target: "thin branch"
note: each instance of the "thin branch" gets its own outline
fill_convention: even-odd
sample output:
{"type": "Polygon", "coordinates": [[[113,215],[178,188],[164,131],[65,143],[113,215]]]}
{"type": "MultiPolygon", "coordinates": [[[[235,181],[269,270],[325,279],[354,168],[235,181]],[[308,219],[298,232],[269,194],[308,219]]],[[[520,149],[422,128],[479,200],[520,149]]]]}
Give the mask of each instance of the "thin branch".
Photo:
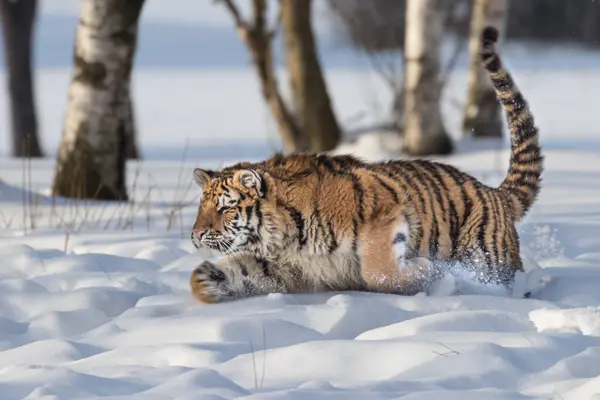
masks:
{"type": "Polygon", "coordinates": [[[247,25],[246,21],[243,20],[236,4],[231,0],[218,0],[218,2],[224,3],[225,7],[226,7],[233,18],[237,28],[242,29],[246,27],[247,25]]]}
{"type": "Polygon", "coordinates": [[[454,51],[445,67],[440,80],[441,86],[442,91],[448,82],[460,58],[460,56],[465,46],[465,42],[459,37],[457,37],[457,42],[455,46],[454,51]]]}
{"type": "Polygon", "coordinates": [[[248,22],[243,19],[236,4],[231,0],[216,0],[224,4],[227,9],[231,15],[233,19],[239,36],[244,43],[248,43],[249,33],[250,30],[248,26],[248,22]]]}

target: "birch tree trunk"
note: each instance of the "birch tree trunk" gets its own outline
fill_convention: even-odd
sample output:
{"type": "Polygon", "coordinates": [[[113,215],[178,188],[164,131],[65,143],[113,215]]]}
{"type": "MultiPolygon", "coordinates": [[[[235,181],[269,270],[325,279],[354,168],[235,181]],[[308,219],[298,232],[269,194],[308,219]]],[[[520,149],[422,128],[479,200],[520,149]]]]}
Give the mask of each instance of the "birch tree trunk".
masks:
{"type": "Polygon", "coordinates": [[[74,70],[69,91],[68,102],[53,188],[53,194],[67,197],[109,200],[127,200],[125,177],[126,148],[124,137],[120,129],[128,108],[123,92],[128,89],[135,48],[138,21],[144,0],[82,0],[80,20],[76,33],[74,70]]]}
{"type": "MultiPolygon", "coordinates": [[[[121,91],[120,100],[123,111],[121,118],[119,130],[119,135],[122,135],[125,143],[125,155],[126,159],[140,159],[140,154],[137,143],[137,127],[135,119],[135,112],[131,92],[131,67],[121,91]]],[[[133,52],[131,55],[132,59],[128,62],[133,64],[133,52]]],[[[137,41],[133,45],[135,49],[137,46],[137,41]]],[[[136,31],[136,39],[137,37],[137,29],[136,31]]]]}
{"type": "Polygon", "coordinates": [[[285,50],[293,102],[297,113],[300,129],[308,144],[308,151],[317,153],[334,149],[337,145],[341,136],[339,126],[333,111],[318,57],[311,22],[312,0],[282,0],[280,4],[282,15],[285,50]]]}
{"type": "Polygon", "coordinates": [[[408,0],[406,14],[405,58],[404,101],[404,141],[405,151],[412,155],[449,154],[453,149],[453,144],[444,127],[441,114],[440,103],[442,85],[440,81],[440,49],[443,36],[443,2],[448,0],[408,0]]]}
{"type": "Polygon", "coordinates": [[[16,157],[42,157],[42,152],[38,136],[37,115],[35,104],[34,85],[32,74],[32,39],[36,16],[37,0],[0,0],[0,18],[3,30],[4,46],[8,84],[12,140],[12,155],[16,157]]]}
{"type": "Polygon", "coordinates": [[[480,63],[479,52],[481,45],[481,33],[485,26],[491,25],[497,28],[500,34],[501,41],[505,33],[506,20],[508,12],[508,0],[474,0],[471,21],[469,43],[469,64],[467,101],[464,112],[463,123],[463,133],[466,137],[471,130],[474,137],[502,137],[503,127],[503,117],[501,107],[497,100],[494,89],[483,68],[480,63]]]}

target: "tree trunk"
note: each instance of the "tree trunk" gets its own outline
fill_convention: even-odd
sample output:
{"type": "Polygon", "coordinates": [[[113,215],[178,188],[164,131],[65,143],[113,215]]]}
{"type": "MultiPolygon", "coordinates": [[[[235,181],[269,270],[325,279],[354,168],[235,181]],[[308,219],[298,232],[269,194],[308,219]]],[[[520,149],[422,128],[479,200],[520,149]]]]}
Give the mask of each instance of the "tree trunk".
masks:
{"type": "MultiPolygon", "coordinates": [[[[119,129],[119,134],[123,136],[125,148],[125,157],[132,160],[139,159],[140,155],[137,144],[137,137],[134,107],[131,92],[131,69],[130,67],[126,82],[122,87],[120,101],[123,103],[119,106],[123,108],[119,129]]],[[[132,59],[129,61],[132,66],[133,63],[133,57],[134,53],[131,53],[132,59]]],[[[137,39],[133,46],[137,47],[137,39]]],[[[137,36],[137,29],[136,31],[136,38],[137,36]]]]}
{"type": "Polygon", "coordinates": [[[341,137],[339,125],[334,114],[317,54],[311,23],[311,0],[282,0],[280,4],[282,15],[287,65],[289,74],[293,101],[298,117],[300,129],[308,144],[308,150],[315,153],[335,149],[341,137]]]}
{"type": "Polygon", "coordinates": [[[119,134],[123,136],[125,151],[125,158],[134,160],[140,158],[140,156],[137,144],[137,140],[134,109],[129,86],[128,84],[123,96],[123,103],[124,113],[120,122],[119,134]]]}
{"type": "Polygon", "coordinates": [[[582,37],[585,43],[596,47],[600,46],[600,1],[591,1],[591,0],[586,3],[586,8],[585,13],[584,20],[582,24],[582,37]]]}
{"type": "Polygon", "coordinates": [[[471,21],[469,44],[469,61],[468,92],[463,121],[463,134],[467,135],[471,130],[474,137],[502,137],[503,129],[503,120],[502,109],[496,98],[495,91],[480,62],[479,52],[481,47],[481,33],[485,26],[492,25],[500,31],[501,40],[504,35],[508,8],[508,0],[475,0],[471,21]]]}
{"type": "Polygon", "coordinates": [[[127,200],[125,180],[126,146],[125,135],[121,133],[124,117],[129,112],[123,92],[128,93],[129,82],[135,49],[138,21],[144,0],[82,0],[80,21],[76,32],[74,70],[69,91],[69,98],[53,188],[53,194],[69,197],[106,200],[127,200]]]}
{"type": "Polygon", "coordinates": [[[0,18],[3,29],[4,45],[7,70],[12,137],[12,155],[16,157],[43,157],[37,131],[37,120],[32,72],[32,39],[36,16],[37,0],[21,0],[17,1],[5,0],[0,0],[0,18]]]}
{"type": "Polygon", "coordinates": [[[442,26],[443,22],[442,3],[447,0],[407,0],[406,23],[407,28],[405,45],[404,138],[405,151],[412,155],[422,155],[445,154],[451,153],[453,149],[453,144],[444,127],[441,115],[440,105],[441,91],[439,54],[443,35],[442,26]]]}

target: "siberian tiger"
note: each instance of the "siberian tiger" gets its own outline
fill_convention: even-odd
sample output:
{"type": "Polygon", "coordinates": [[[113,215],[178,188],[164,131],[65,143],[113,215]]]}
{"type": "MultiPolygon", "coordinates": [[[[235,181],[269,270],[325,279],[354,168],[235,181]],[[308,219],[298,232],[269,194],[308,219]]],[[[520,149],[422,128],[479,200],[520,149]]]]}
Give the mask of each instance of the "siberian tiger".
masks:
{"type": "Polygon", "coordinates": [[[484,30],[481,60],[493,83],[498,98],[505,110],[511,137],[511,158],[507,175],[499,187],[490,187],[452,166],[425,160],[396,160],[369,164],[349,155],[336,156],[313,154],[277,155],[258,163],[243,162],[217,171],[194,169],[194,177],[203,193],[191,238],[196,247],[204,246],[225,253],[225,257],[215,264],[206,261],[194,271],[190,279],[193,294],[198,300],[209,303],[274,292],[308,292],[332,290],[362,290],[410,295],[423,290],[437,262],[457,261],[475,273],[477,280],[512,287],[516,271],[523,270],[516,224],[529,210],[539,194],[543,164],[537,129],[530,108],[495,50],[498,34],[496,29],[489,27],[484,30]]]}

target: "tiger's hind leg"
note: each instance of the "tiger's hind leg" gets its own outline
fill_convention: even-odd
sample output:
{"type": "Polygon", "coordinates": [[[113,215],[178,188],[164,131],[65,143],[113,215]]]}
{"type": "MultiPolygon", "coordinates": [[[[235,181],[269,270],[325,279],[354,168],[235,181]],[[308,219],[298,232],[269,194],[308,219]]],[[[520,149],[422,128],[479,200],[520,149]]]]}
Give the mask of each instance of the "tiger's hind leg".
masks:
{"type": "Polygon", "coordinates": [[[456,259],[460,264],[462,269],[470,273],[472,280],[481,284],[497,285],[506,289],[511,293],[521,290],[522,285],[520,273],[524,272],[520,251],[518,234],[512,221],[504,221],[495,215],[483,219],[481,215],[474,214],[463,225],[469,229],[460,232],[456,254],[456,259]]]}
{"type": "Polygon", "coordinates": [[[230,301],[273,293],[286,293],[287,289],[275,270],[268,262],[259,260],[247,253],[240,252],[227,255],[215,263],[206,260],[194,270],[190,277],[190,284],[192,295],[199,301],[205,303],[217,303],[230,301]]]}
{"type": "Polygon", "coordinates": [[[410,258],[406,257],[408,241],[408,226],[404,223],[396,225],[392,225],[386,228],[381,226],[365,227],[359,235],[358,246],[358,252],[362,278],[367,284],[367,289],[376,292],[406,295],[415,295],[425,289],[431,268],[431,263],[427,259],[420,257],[410,258]]]}

